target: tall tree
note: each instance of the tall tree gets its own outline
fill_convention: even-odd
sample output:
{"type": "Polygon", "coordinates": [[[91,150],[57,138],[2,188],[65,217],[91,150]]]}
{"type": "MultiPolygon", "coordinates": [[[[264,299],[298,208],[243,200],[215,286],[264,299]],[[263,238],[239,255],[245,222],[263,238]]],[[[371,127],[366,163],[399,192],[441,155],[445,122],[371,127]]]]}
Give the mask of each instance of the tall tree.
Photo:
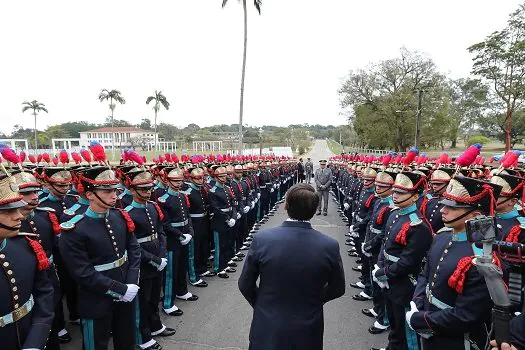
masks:
{"type": "MultiPolygon", "coordinates": [[[[239,154],[242,154],[243,142],[243,109],[244,93],[245,73],[246,67],[247,45],[247,7],[246,0],[242,0],[244,19],[244,40],[243,57],[241,79],[240,98],[239,121],[238,127],[239,133],[239,154]]],[[[262,0],[254,0],[254,6],[260,15],[261,11],[262,0]]],[[[226,5],[228,0],[223,0],[222,5],[223,9],[226,5]]]]}
{"type": "Polygon", "coordinates": [[[170,104],[162,93],[163,92],[155,90],[155,94],[153,96],[149,96],[146,100],[146,104],[150,105],[150,102],[154,101],[153,109],[155,114],[154,125],[154,147],[156,151],[157,149],[157,115],[162,105],[166,110],[169,110],[170,104]]]}
{"type": "Polygon", "coordinates": [[[507,151],[511,148],[511,139],[513,114],[520,106],[525,95],[525,4],[521,4],[517,10],[510,15],[506,26],[503,30],[492,33],[483,41],[468,48],[469,52],[474,53],[472,73],[483,78],[489,82],[494,99],[499,102],[500,109],[505,115],[504,123],[505,147],[507,151]]]}
{"type": "Polygon", "coordinates": [[[32,113],[34,117],[34,133],[35,153],[38,149],[37,130],[36,124],[37,120],[37,116],[39,112],[43,112],[48,113],[48,111],[44,104],[39,102],[35,100],[31,101],[32,102],[24,101],[22,104],[23,107],[22,110],[23,113],[29,110],[32,110],[32,113]]]}
{"type": "MultiPolygon", "coordinates": [[[[112,90],[102,89],[100,93],[98,98],[100,102],[109,101],[109,107],[111,112],[111,116],[112,128],[114,127],[113,122],[114,124],[114,112],[116,105],[115,103],[125,104],[126,102],[120,91],[115,89],[112,90]]],[[[114,134],[113,130],[111,134],[112,136],[112,154],[113,160],[115,155],[115,146],[114,134]]]]}

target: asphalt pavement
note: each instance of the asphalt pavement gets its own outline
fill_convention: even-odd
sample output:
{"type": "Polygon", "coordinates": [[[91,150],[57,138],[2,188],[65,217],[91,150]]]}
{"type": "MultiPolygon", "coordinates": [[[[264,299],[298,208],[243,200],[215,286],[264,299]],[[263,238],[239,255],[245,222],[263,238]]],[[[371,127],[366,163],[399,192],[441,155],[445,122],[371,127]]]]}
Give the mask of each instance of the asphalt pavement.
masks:
{"type": "MultiPolygon", "coordinates": [[[[190,286],[190,291],[199,296],[199,300],[193,302],[181,301],[176,305],[185,312],[181,317],[171,317],[161,313],[164,324],[177,330],[176,334],[169,338],[157,339],[165,350],[205,350],[220,349],[229,350],[248,349],[248,338],[252,314],[252,309],[238,290],[237,281],[244,262],[240,262],[236,273],[230,274],[230,279],[222,279],[215,277],[206,279],[210,285],[206,288],[197,288],[190,286]]],[[[349,283],[358,280],[358,273],[351,270],[355,260],[347,255],[348,247],[344,244],[348,228],[339,216],[335,201],[329,200],[328,216],[315,216],[311,222],[314,228],[339,241],[345,272],[347,286],[345,295],[326,304],[324,310],[325,323],[324,340],[324,349],[331,350],[358,349],[368,349],[372,346],[377,347],[385,346],[387,342],[386,334],[370,335],[367,330],[374,320],[362,314],[360,309],[371,307],[371,302],[360,302],[352,300],[352,296],[360,291],[351,287],[349,283]]],[[[302,158],[311,157],[315,168],[319,159],[331,156],[325,140],[317,140],[309,154],[302,158]]],[[[67,350],[80,350],[80,327],[71,325],[67,327],[75,339],[61,348],[67,350]]],[[[287,218],[282,204],[274,216],[260,228],[262,230],[280,225],[287,218]]]]}

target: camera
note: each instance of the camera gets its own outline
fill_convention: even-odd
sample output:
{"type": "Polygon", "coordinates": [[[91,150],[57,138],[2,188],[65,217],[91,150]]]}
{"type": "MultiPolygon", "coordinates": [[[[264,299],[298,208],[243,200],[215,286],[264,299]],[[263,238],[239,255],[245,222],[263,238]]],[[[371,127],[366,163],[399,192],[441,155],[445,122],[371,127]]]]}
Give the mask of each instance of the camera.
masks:
{"type": "Polygon", "coordinates": [[[487,242],[492,241],[496,239],[496,224],[495,217],[487,216],[477,216],[473,218],[465,221],[466,228],[466,232],[469,242],[487,242]]]}

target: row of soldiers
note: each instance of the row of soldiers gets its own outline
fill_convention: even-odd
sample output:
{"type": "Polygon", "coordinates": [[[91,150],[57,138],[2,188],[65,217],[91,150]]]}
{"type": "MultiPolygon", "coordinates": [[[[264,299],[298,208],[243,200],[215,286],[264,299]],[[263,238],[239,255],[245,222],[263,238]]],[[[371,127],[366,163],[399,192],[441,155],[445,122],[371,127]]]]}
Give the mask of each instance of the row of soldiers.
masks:
{"type": "Polygon", "coordinates": [[[126,164],[113,168],[109,166],[40,167],[18,166],[2,170],[0,177],[0,262],[3,272],[0,282],[0,337],[3,349],[59,349],[61,344],[72,340],[67,329],[62,300],[64,295],[71,324],[81,325],[83,349],[107,349],[112,336],[114,349],[162,349],[154,337],[174,335],[175,330],[162,324],[159,313],[159,304],[168,316],[181,316],[184,312],[177,307],[178,300],[195,301],[199,297],[188,290],[188,286],[207,287],[205,279],[215,276],[226,278],[235,271],[236,263],[243,259],[255,232],[272,216],[285,193],[297,181],[297,167],[295,161],[286,160],[277,162],[222,164],[156,164],[149,166],[126,164]]]}
{"type": "MultiPolygon", "coordinates": [[[[479,248],[467,240],[465,221],[480,215],[496,216],[499,240],[516,243],[525,243],[525,219],[522,208],[525,182],[524,173],[516,169],[463,167],[454,165],[414,164],[398,165],[334,161],[331,167],[334,174],[332,192],[334,200],[338,203],[341,217],[349,226],[346,243],[349,247],[348,255],[357,259],[353,270],[360,272],[359,281],[350,284],[361,291],[352,298],[358,301],[372,301],[372,307],[363,308],[362,313],[374,319],[368,331],[374,335],[388,331],[388,350],[420,349],[486,349],[491,335],[491,299],[484,279],[472,263],[474,256],[480,253],[479,248]]],[[[511,274],[523,274],[521,268],[504,264],[506,282],[511,274]]],[[[520,311],[523,288],[519,285],[517,301],[513,305],[514,311],[520,311]]],[[[512,340],[514,344],[524,343],[525,334],[513,335],[512,340]]],[[[500,260],[495,254],[494,262],[501,266],[500,260]]]]}

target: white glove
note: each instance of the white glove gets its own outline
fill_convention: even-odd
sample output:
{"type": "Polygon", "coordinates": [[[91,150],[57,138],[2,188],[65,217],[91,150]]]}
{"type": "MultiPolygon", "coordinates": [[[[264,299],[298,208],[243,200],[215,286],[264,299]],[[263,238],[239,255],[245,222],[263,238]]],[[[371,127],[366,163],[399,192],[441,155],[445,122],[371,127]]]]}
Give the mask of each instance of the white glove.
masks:
{"type": "Polygon", "coordinates": [[[389,286],[388,281],[380,282],[382,281],[378,281],[376,282],[381,289],[389,289],[389,286]]]}
{"type": "Polygon", "coordinates": [[[351,233],[352,232],[354,231],[354,225],[350,225],[349,229],[351,233]]]}
{"type": "Polygon", "coordinates": [[[273,193],[274,192],[274,188],[271,188],[270,191],[270,193],[273,193]]]}
{"type": "Polygon", "coordinates": [[[375,275],[377,271],[379,271],[380,268],[379,267],[376,263],[374,266],[374,268],[372,272],[373,280],[377,283],[379,283],[379,281],[375,275]]]}
{"type": "Polygon", "coordinates": [[[261,193],[257,193],[257,198],[259,199],[261,197],[261,193]]]}
{"type": "Polygon", "coordinates": [[[344,203],[344,209],[347,210],[351,207],[350,206],[348,203],[344,203]]]}
{"type": "Polygon", "coordinates": [[[365,251],[365,244],[364,241],[361,245],[361,250],[364,256],[365,255],[367,257],[372,257],[372,254],[368,252],[365,251]]]}
{"type": "Polygon", "coordinates": [[[243,213],[246,213],[244,214],[248,213],[249,209],[250,211],[250,206],[245,206],[243,209],[243,213]]]}
{"type": "Polygon", "coordinates": [[[190,234],[183,234],[184,239],[181,240],[181,244],[184,246],[188,244],[191,241],[192,237],[190,234]]]}
{"type": "Polygon", "coordinates": [[[135,297],[138,292],[139,288],[137,285],[133,284],[127,284],[127,289],[125,294],[121,299],[122,301],[127,302],[131,302],[135,297]]]}
{"type": "Polygon", "coordinates": [[[252,201],[250,207],[252,210],[255,206],[255,204],[257,200],[256,201],[252,201]]]}
{"type": "Polygon", "coordinates": [[[241,214],[240,213],[236,213],[236,218],[237,220],[241,218],[241,214]]]}
{"type": "Polygon", "coordinates": [[[157,269],[159,270],[157,271],[162,271],[166,266],[168,261],[167,260],[166,258],[161,258],[161,263],[157,269]]]}
{"type": "Polygon", "coordinates": [[[419,312],[416,305],[414,301],[411,301],[410,303],[411,309],[406,314],[406,321],[409,326],[412,330],[414,330],[410,322],[411,318],[412,317],[414,313],[419,312]]]}
{"type": "Polygon", "coordinates": [[[350,237],[357,238],[359,237],[359,234],[355,231],[351,231],[350,233],[350,237]]]}
{"type": "Polygon", "coordinates": [[[233,227],[235,224],[236,220],[232,218],[227,221],[227,225],[230,227],[233,227]]]}

